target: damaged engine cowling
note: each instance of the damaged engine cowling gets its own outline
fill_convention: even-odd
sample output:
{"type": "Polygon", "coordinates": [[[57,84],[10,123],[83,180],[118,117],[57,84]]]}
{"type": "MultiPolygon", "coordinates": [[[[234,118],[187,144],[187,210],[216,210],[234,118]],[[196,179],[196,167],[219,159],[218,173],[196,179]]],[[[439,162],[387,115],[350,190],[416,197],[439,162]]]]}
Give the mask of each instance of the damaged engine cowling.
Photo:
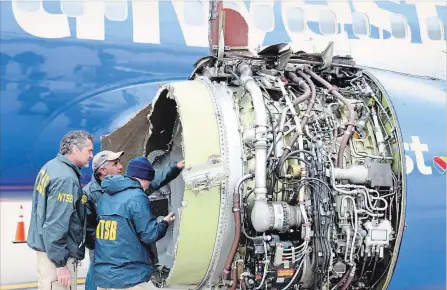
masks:
{"type": "MultiPolygon", "coordinates": [[[[185,159],[186,165],[181,177],[151,195],[153,214],[160,217],[174,210],[177,219],[164,238],[157,242],[158,263],[154,270],[153,281],[156,286],[188,289],[218,287],[252,289],[386,289],[392,277],[402,236],[404,205],[403,147],[397,120],[386,93],[370,74],[352,66],[334,63],[324,67],[293,57],[281,66],[270,57],[238,56],[220,58],[206,57],[197,62],[190,80],[161,86],[152,104],[115,133],[132,128],[135,138],[118,148],[134,155],[144,154],[158,167],[166,166],[167,162],[185,159]]],[[[112,133],[105,148],[116,147],[116,139],[112,133]]]]}

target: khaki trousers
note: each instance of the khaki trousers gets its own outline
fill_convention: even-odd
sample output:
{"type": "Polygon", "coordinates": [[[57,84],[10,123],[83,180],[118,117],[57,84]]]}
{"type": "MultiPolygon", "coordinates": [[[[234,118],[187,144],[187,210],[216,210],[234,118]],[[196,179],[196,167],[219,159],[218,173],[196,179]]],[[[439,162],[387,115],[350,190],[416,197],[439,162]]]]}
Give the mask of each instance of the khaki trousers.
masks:
{"type": "Polygon", "coordinates": [[[137,285],[133,287],[120,289],[110,288],[104,288],[98,287],[98,290],[152,290],[159,289],[155,287],[151,281],[143,283],[137,285]]]}
{"type": "MultiPolygon", "coordinates": [[[[44,252],[37,252],[37,265],[38,287],[39,290],[65,290],[70,289],[70,287],[66,288],[61,285],[58,281],[56,267],[48,258],[47,254],[44,252]]],[[[71,278],[71,290],[77,290],[77,267],[76,262],[73,258],[69,258],[66,265],[70,272],[71,278]]]]}

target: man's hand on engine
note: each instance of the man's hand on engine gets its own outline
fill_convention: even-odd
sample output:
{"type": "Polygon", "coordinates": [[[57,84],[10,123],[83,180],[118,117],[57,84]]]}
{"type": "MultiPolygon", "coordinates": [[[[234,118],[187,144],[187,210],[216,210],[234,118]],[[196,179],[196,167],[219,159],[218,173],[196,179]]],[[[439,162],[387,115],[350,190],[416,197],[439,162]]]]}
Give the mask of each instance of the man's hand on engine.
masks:
{"type": "Polygon", "coordinates": [[[175,218],[175,214],[172,212],[168,214],[164,219],[169,225],[173,222],[175,218]]]}
{"type": "Polygon", "coordinates": [[[185,165],[185,161],[183,159],[181,162],[180,160],[177,164],[177,166],[179,169],[183,169],[185,165]]]}

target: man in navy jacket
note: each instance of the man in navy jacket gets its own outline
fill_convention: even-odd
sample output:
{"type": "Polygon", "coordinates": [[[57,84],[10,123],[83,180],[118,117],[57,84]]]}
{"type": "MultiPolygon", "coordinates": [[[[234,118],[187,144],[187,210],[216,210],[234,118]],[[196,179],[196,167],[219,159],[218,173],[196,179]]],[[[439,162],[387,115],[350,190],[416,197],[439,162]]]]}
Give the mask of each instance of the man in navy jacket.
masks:
{"type": "MultiPolygon", "coordinates": [[[[87,209],[87,239],[86,246],[89,250],[89,256],[91,264],[87,273],[85,285],[85,290],[96,290],[93,271],[93,265],[95,261],[94,249],[97,223],[96,209],[98,201],[103,194],[103,191],[101,187],[102,182],[107,175],[116,175],[120,174],[123,167],[120,162],[120,158],[124,153],[123,151],[115,152],[105,150],[100,152],[94,156],[92,164],[93,170],[93,174],[91,180],[83,189],[88,196],[87,209]]],[[[170,162],[168,166],[159,169],[155,171],[154,180],[151,181],[149,188],[147,191],[149,194],[161,188],[176,178],[180,173],[184,166],[184,161],[178,162],[170,162]]],[[[155,256],[156,250],[155,245],[150,245],[155,256]]]]}
{"type": "Polygon", "coordinates": [[[149,187],[155,175],[155,171],[150,162],[142,155],[130,161],[125,176],[115,175],[109,175],[102,181],[101,186],[104,192],[97,205],[97,214],[99,221],[96,232],[94,273],[96,285],[101,289],[125,289],[138,286],[138,289],[149,289],[150,285],[149,281],[153,271],[153,266],[150,256],[149,246],[165,236],[168,226],[174,221],[174,213],[171,213],[160,222],[151,214],[150,202],[145,192],[149,187]]]}

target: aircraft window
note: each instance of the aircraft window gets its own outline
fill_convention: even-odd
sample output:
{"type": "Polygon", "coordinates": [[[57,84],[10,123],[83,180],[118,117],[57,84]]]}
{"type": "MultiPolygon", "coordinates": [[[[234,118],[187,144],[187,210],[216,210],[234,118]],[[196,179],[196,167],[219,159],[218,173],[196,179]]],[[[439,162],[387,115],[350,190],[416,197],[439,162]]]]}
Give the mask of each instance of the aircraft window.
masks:
{"type": "Polygon", "coordinates": [[[370,28],[369,19],[367,15],[363,13],[355,12],[352,15],[352,21],[353,31],[354,35],[359,36],[369,36],[370,32],[370,28]]]}
{"type": "Polygon", "coordinates": [[[235,11],[239,11],[240,10],[238,5],[237,4],[233,2],[223,1],[223,7],[226,9],[230,9],[235,11]]]}
{"type": "Polygon", "coordinates": [[[188,1],[184,1],[184,12],[185,22],[190,25],[195,26],[199,26],[203,25],[204,19],[204,8],[202,2],[198,0],[186,0],[188,1]]]}
{"type": "Polygon", "coordinates": [[[295,33],[299,32],[303,32],[305,28],[304,17],[304,12],[302,9],[295,7],[291,7],[293,8],[288,9],[286,13],[286,18],[288,26],[291,32],[295,33]]]}
{"type": "Polygon", "coordinates": [[[407,34],[407,22],[406,18],[402,15],[393,15],[391,18],[391,26],[392,34],[395,38],[399,39],[403,39],[406,38],[407,34]]]}
{"type": "Polygon", "coordinates": [[[16,7],[20,10],[24,12],[35,12],[39,11],[40,5],[41,5],[39,0],[17,0],[13,2],[17,3],[16,4],[16,7]]]}
{"type": "Polygon", "coordinates": [[[81,1],[61,0],[60,5],[62,13],[69,17],[77,17],[82,16],[83,12],[83,2],[81,1]]]}
{"type": "Polygon", "coordinates": [[[112,1],[106,1],[104,2],[105,8],[105,15],[109,20],[116,21],[123,21],[127,19],[128,15],[128,4],[127,0],[116,0],[112,1]]]}
{"type": "Polygon", "coordinates": [[[432,40],[441,40],[442,38],[442,25],[441,20],[437,17],[429,17],[427,19],[428,37],[432,40]]]}
{"type": "Polygon", "coordinates": [[[337,27],[336,16],[334,12],[329,10],[322,10],[319,15],[319,24],[320,32],[325,35],[336,34],[337,30],[337,27]]]}
{"type": "Polygon", "coordinates": [[[254,23],[255,27],[261,30],[261,31],[268,32],[272,31],[274,27],[274,20],[273,13],[272,9],[268,6],[264,5],[256,5],[253,7],[254,23]]]}

